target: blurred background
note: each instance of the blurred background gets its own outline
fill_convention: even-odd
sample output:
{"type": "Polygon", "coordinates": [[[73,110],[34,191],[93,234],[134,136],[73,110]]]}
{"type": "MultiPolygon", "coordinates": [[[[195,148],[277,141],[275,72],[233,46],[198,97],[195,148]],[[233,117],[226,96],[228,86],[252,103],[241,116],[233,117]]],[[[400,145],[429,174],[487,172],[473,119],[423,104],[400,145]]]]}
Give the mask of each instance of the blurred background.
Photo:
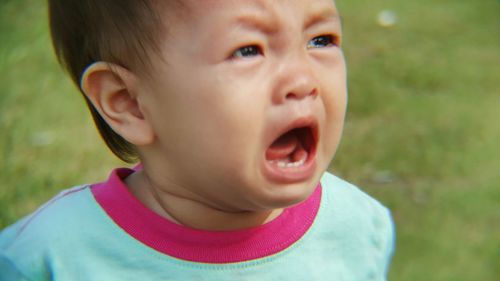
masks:
{"type": "MultiPolygon", "coordinates": [[[[423,280],[428,281],[497,280],[500,275],[500,144],[500,0],[431,0],[409,1],[385,0],[376,1],[356,0],[336,0],[342,15],[345,35],[344,48],[348,63],[349,81],[349,108],[343,141],[329,170],[356,184],[391,208],[397,227],[397,247],[390,273],[390,280],[401,281],[423,280]]],[[[124,165],[109,152],[99,138],[83,101],[76,89],[56,63],[50,44],[45,0],[0,0],[0,229],[32,211],[59,191],[74,185],[104,180],[112,167],[124,165]]]]}

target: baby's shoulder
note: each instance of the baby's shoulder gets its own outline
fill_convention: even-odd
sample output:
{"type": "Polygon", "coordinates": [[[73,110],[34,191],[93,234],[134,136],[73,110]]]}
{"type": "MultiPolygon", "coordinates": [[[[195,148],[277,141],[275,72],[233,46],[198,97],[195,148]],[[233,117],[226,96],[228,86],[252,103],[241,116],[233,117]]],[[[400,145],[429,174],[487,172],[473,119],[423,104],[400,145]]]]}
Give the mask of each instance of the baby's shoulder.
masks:
{"type": "Polygon", "coordinates": [[[366,231],[385,232],[385,234],[390,236],[394,230],[393,220],[390,210],[373,197],[366,193],[356,186],[330,173],[325,173],[321,179],[321,183],[323,192],[322,207],[323,215],[329,217],[333,220],[338,221],[342,221],[342,225],[347,225],[359,231],[366,231]]]}
{"type": "MultiPolygon", "coordinates": [[[[394,252],[395,242],[395,228],[390,211],[378,201],[354,185],[330,173],[325,173],[321,179],[322,193],[321,205],[316,222],[315,235],[313,241],[320,241],[322,247],[336,250],[328,252],[334,255],[338,255],[345,265],[360,274],[370,272],[381,271],[380,276],[385,275],[392,256],[394,252]]],[[[366,280],[359,278],[355,280],[366,280]]]]}
{"type": "Polygon", "coordinates": [[[365,192],[355,185],[344,180],[330,173],[326,172],[321,179],[321,184],[325,199],[330,204],[334,204],[345,209],[357,209],[361,211],[369,211],[386,212],[389,210],[377,200],[365,192]]]}
{"type": "Polygon", "coordinates": [[[57,252],[75,252],[82,236],[86,232],[95,227],[90,221],[89,216],[97,210],[92,211],[92,195],[89,185],[73,187],[63,191],[43,205],[34,212],[6,228],[0,231],[0,280],[21,280],[30,279],[34,276],[38,277],[51,275],[47,270],[46,263],[55,257],[57,252]]]}
{"type": "Polygon", "coordinates": [[[35,248],[41,245],[50,245],[52,241],[64,241],[71,233],[70,227],[74,229],[76,225],[80,226],[75,228],[85,228],[84,219],[87,212],[91,197],[90,186],[84,185],[68,189],[61,192],[29,215],[18,221],[0,232],[0,250],[7,252],[9,248],[16,247],[20,245],[29,245],[35,248]]]}

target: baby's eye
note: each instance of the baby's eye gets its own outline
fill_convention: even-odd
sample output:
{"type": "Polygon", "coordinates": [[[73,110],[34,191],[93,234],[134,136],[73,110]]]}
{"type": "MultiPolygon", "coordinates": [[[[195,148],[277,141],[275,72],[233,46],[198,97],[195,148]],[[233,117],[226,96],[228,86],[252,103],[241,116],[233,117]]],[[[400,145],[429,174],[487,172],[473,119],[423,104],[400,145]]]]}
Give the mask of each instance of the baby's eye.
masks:
{"type": "Polygon", "coordinates": [[[256,45],[248,45],[250,46],[245,46],[240,48],[234,52],[232,53],[231,57],[234,58],[240,58],[257,56],[262,54],[262,51],[260,47],[256,45]]]}
{"type": "Polygon", "coordinates": [[[308,42],[307,48],[321,48],[335,46],[337,45],[337,38],[332,35],[323,35],[315,37],[308,42]]]}

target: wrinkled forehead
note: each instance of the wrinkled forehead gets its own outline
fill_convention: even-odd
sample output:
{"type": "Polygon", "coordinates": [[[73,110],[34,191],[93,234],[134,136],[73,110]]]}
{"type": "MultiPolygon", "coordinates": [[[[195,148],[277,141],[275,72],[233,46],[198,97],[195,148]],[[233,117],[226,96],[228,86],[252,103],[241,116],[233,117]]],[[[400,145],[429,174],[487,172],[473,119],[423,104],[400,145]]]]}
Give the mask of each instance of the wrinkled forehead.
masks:
{"type": "Polygon", "coordinates": [[[331,5],[335,6],[335,1],[331,0],[184,0],[182,2],[185,7],[199,7],[202,9],[216,8],[220,8],[224,6],[232,6],[236,7],[238,5],[251,5],[263,9],[268,8],[275,4],[282,5],[297,5],[301,4],[310,5],[316,5],[320,4],[327,5],[331,5]]]}
{"type": "Polygon", "coordinates": [[[326,14],[338,18],[338,13],[334,0],[184,0],[181,5],[183,8],[179,11],[177,20],[185,20],[205,18],[209,23],[209,18],[219,16],[225,11],[230,11],[243,13],[276,19],[289,16],[293,16],[292,20],[298,21],[302,20],[309,15],[326,14]]]}

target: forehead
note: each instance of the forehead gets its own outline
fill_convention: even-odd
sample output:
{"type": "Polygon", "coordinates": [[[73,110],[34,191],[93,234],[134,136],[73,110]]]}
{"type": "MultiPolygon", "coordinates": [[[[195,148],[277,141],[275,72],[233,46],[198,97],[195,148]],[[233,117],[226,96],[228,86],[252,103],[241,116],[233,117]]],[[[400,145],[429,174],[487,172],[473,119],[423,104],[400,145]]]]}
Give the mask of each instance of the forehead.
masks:
{"type": "Polygon", "coordinates": [[[185,0],[182,4],[184,11],[177,15],[183,18],[178,18],[177,20],[193,21],[194,20],[206,19],[209,24],[210,18],[219,17],[228,17],[238,15],[265,17],[277,21],[284,19],[297,22],[309,20],[308,17],[326,16],[338,19],[338,13],[335,4],[333,0],[185,0]]]}
{"type": "Polygon", "coordinates": [[[202,10],[227,7],[229,6],[234,7],[248,7],[248,6],[263,10],[271,9],[275,6],[320,6],[318,5],[328,6],[335,5],[333,0],[184,0],[183,2],[185,6],[191,9],[201,8],[202,10]]]}

